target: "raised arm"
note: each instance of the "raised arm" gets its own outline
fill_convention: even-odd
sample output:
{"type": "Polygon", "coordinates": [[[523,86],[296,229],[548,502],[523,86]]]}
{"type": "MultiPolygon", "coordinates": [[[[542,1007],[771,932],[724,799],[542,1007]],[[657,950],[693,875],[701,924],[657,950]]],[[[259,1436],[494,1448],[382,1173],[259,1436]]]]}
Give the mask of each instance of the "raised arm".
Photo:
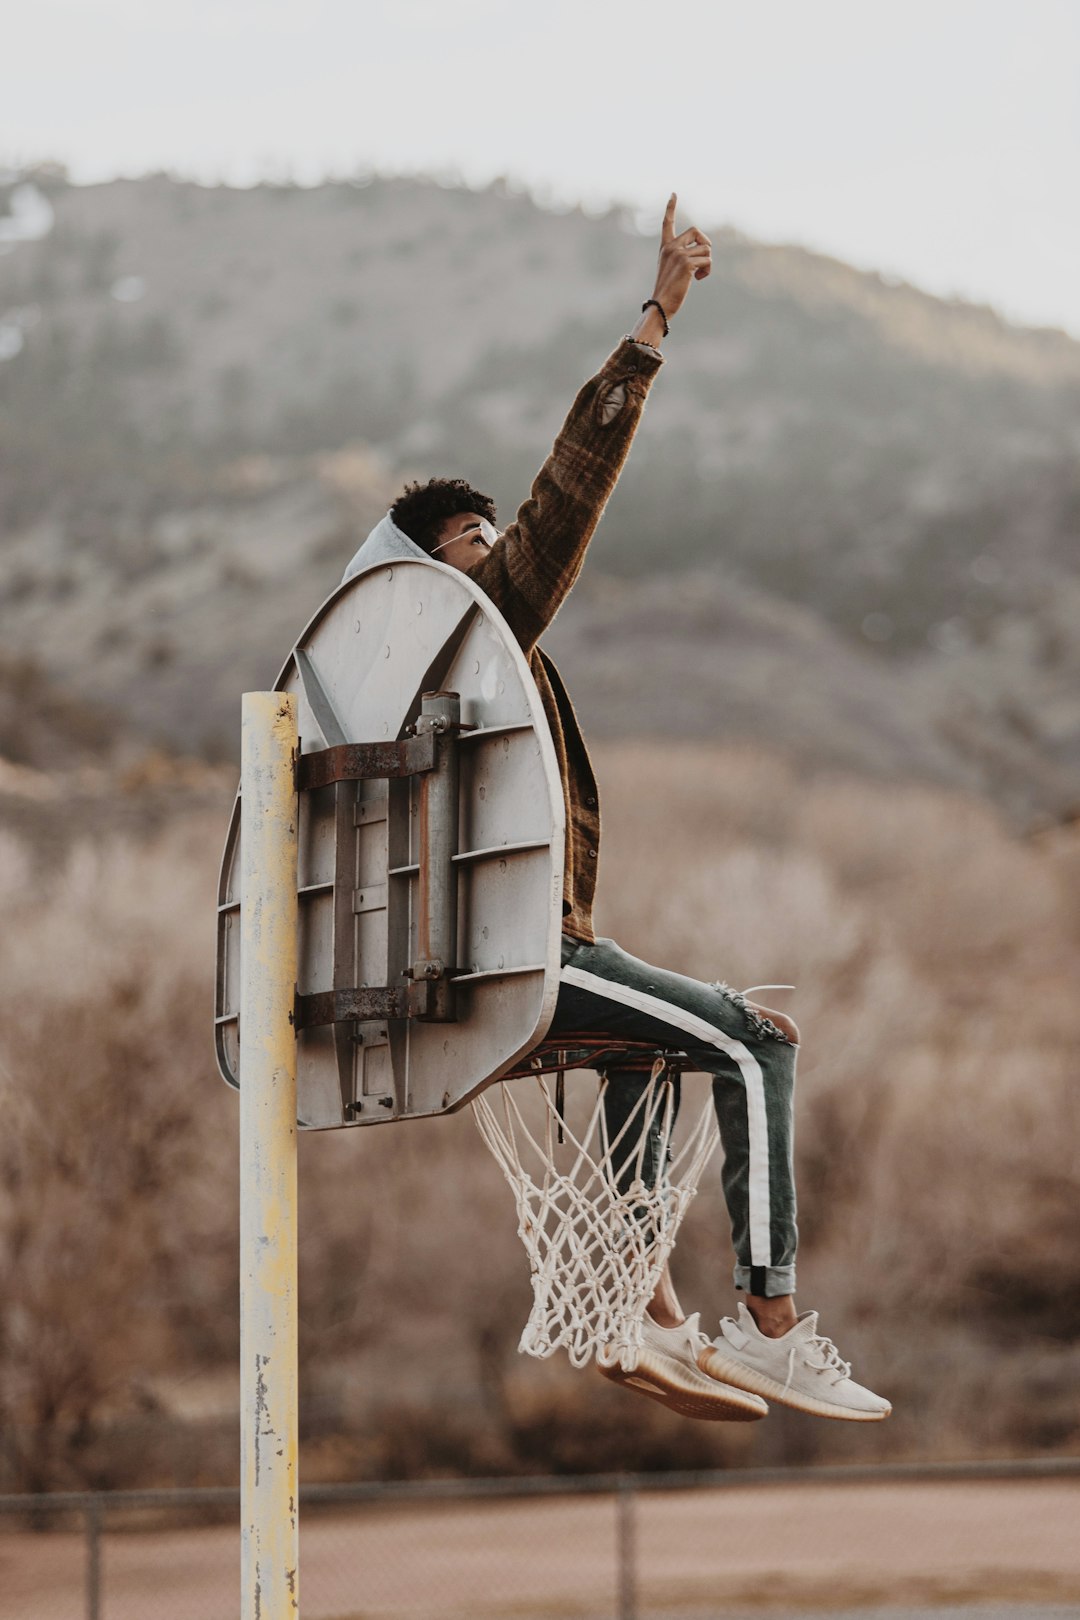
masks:
{"type": "Polygon", "coordinates": [[[665,213],[655,289],[630,337],[623,340],[597,373],[579,392],[552,450],[515,520],[470,574],[499,608],[527,653],[551,622],[580,572],[586,549],[626,460],[652,380],[662,363],[659,347],[693,280],[707,277],[711,268],[711,243],[694,226],[678,235],[675,231],[676,196],[672,195],[665,213]]]}

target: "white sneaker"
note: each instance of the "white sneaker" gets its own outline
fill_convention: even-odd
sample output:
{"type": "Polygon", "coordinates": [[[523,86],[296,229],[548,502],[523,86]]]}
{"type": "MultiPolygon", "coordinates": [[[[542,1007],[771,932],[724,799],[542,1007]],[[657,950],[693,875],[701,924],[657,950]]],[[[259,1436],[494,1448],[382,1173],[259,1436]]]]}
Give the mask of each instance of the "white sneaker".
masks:
{"type": "Polygon", "coordinates": [[[890,1415],[891,1403],[850,1379],[850,1364],[842,1360],[831,1340],[817,1334],[817,1312],[804,1312],[783,1336],[773,1339],[761,1333],[744,1303],[738,1303],[738,1321],[725,1317],[720,1324],[720,1333],[701,1354],[700,1364],[711,1376],[802,1411],[825,1417],[858,1421],[878,1421],[890,1415]]]}
{"type": "Polygon", "coordinates": [[[698,1313],[691,1316],[676,1328],[662,1328],[647,1313],[643,1319],[643,1345],[636,1369],[628,1372],[619,1365],[608,1367],[598,1365],[598,1370],[610,1380],[654,1399],[682,1415],[710,1421],[752,1421],[766,1416],[768,1409],[764,1401],[753,1393],[729,1385],[706,1373],[699,1364],[699,1357],[709,1346],[709,1341],[700,1330],[698,1313]]]}

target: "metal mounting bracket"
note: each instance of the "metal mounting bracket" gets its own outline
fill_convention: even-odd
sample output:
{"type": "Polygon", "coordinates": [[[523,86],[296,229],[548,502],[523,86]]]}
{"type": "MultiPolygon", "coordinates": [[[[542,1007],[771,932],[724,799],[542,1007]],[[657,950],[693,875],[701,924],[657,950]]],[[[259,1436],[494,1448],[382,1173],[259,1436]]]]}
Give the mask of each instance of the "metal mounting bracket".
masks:
{"type": "Polygon", "coordinates": [[[347,743],[298,755],[296,771],[296,784],[299,791],[316,790],[338,782],[407,777],[428,772],[437,767],[437,733],[425,731],[418,735],[395,741],[368,743],[347,743]]]}
{"type": "Polygon", "coordinates": [[[401,987],[369,986],[295,995],[294,1004],[294,1026],[297,1031],[317,1026],[353,1022],[375,1022],[393,1018],[430,1017],[435,1009],[435,985],[429,981],[419,981],[401,987]]]}

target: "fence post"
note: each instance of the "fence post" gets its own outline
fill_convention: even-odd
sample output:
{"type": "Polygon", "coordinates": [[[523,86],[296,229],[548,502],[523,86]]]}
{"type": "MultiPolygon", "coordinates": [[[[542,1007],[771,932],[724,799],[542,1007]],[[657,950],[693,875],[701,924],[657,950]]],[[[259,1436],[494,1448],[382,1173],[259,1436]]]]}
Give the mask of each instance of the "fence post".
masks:
{"type": "Polygon", "coordinates": [[[101,1620],[101,1546],[102,1512],[99,1500],[93,1497],[84,1510],[86,1538],[86,1620],[101,1620]]]}
{"type": "Polygon", "coordinates": [[[616,1495],[618,1584],[618,1620],[637,1620],[636,1589],[635,1504],[635,1489],[631,1478],[622,1478],[619,1483],[616,1495]]]}
{"type": "Polygon", "coordinates": [[[241,1620],[294,1620],[298,1612],[297,1225],[297,1060],[293,1018],[297,965],[297,801],[295,781],[297,726],[295,698],[282,692],[258,692],[243,696],[241,780],[240,1192],[241,1417],[241,1620]]]}

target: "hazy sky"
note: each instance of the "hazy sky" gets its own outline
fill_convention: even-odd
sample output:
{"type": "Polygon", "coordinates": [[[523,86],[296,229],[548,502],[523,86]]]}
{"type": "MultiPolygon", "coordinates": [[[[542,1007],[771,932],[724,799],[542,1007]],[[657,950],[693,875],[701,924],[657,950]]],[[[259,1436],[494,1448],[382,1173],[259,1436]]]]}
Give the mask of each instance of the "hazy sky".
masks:
{"type": "Polygon", "coordinates": [[[1080,328],[1080,0],[693,0],[679,5],[650,0],[389,0],[22,0],[21,16],[5,24],[5,64],[0,70],[0,160],[63,159],[80,181],[158,169],[243,182],[286,170],[305,180],[362,167],[461,172],[472,183],[506,172],[565,200],[624,200],[656,212],[674,186],[699,224],[726,222],[768,240],[797,241],[915,281],[933,291],[988,300],[1014,319],[1080,328]]]}

